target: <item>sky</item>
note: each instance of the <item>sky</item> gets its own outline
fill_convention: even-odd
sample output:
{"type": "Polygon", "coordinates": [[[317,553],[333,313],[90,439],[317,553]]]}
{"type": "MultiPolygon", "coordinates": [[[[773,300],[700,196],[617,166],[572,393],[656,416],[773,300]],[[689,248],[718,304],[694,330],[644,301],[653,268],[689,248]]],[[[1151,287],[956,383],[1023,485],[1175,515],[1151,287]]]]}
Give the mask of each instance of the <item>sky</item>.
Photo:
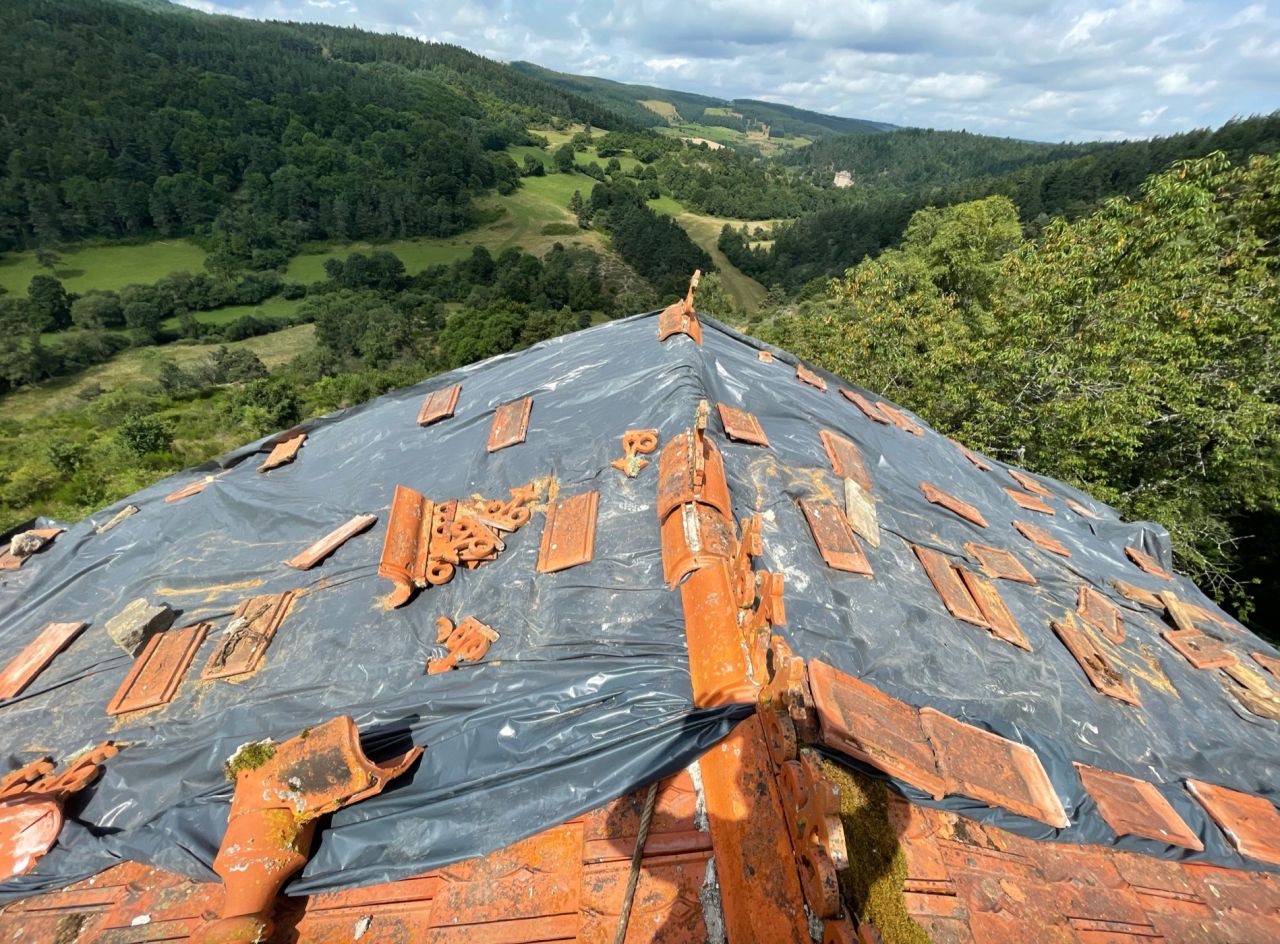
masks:
{"type": "Polygon", "coordinates": [[[257,18],[331,23],[452,43],[501,61],[528,60],[551,69],[732,98],[758,98],[825,112],[905,125],[970,131],[1040,140],[1084,140],[1147,137],[1220,124],[1232,117],[1280,110],[1280,0],[1251,3],[1163,0],[1111,3],[986,0],[891,2],[869,0],[413,0],[178,0],[194,9],[257,18]]]}

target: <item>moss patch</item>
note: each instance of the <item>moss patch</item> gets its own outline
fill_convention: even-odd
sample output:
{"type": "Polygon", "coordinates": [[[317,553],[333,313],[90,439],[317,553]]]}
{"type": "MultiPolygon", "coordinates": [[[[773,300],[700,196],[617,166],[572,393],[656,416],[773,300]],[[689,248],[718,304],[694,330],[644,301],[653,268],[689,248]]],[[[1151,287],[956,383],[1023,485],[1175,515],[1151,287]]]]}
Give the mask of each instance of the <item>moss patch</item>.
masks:
{"type": "Polygon", "coordinates": [[[241,771],[252,770],[258,768],[274,757],[276,750],[276,744],[270,739],[254,742],[249,742],[240,746],[226,762],[224,766],[224,773],[228,781],[234,781],[241,771]]]}
{"type": "Polygon", "coordinates": [[[861,922],[868,922],[879,931],[885,944],[929,944],[929,936],[911,917],[906,908],[903,889],[907,876],[906,859],[889,814],[888,790],[885,785],[824,760],[824,771],[840,788],[840,815],[845,830],[850,866],[839,873],[841,893],[847,908],[861,922]]]}

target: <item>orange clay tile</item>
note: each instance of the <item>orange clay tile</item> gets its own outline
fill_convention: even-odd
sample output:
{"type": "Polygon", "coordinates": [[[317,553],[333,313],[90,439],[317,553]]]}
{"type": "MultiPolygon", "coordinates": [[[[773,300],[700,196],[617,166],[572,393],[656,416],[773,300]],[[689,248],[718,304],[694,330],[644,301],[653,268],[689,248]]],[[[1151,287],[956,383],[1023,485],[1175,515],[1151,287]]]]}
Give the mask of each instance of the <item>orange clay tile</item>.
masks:
{"type": "Polygon", "coordinates": [[[884,425],[889,425],[891,422],[890,418],[859,393],[843,388],[839,388],[839,392],[859,409],[867,418],[884,425]]]}
{"type": "Polygon", "coordinates": [[[1121,613],[1118,607],[1095,589],[1083,584],[1079,590],[1077,600],[1077,613],[1083,621],[1102,632],[1103,636],[1113,643],[1118,644],[1125,640],[1125,632],[1121,613]]]}
{"type": "Polygon", "coordinates": [[[1032,543],[1043,549],[1065,557],[1071,557],[1071,551],[1066,545],[1059,541],[1047,530],[1038,526],[1015,520],[1013,524],[1014,528],[1032,543]]]}
{"type": "Polygon", "coordinates": [[[1197,669],[1215,669],[1234,663],[1237,659],[1236,655],[1221,642],[1195,628],[1165,631],[1161,636],[1197,669]]]}
{"type": "Polygon", "coordinates": [[[1100,520],[1100,516],[1096,514],[1080,503],[1068,497],[1065,501],[1069,508],[1078,515],[1096,520],[1100,520]]]}
{"type": "Polygon", "coordinates": [[[1189,778],[1186,787],[1219,827],[1225,832],[1235,848],[1244,856],[1280,866],[1280,812],[1265,798],[1189,778]]]}
{"type": "Polygon", "coordinates": [[[1004,579],[1034,585],[1036,580],[1014,554],[1006,550],[972,542],[964,544],[965,552],[971,557],[978,561],[983,573],[994,579],[1004,579]]]}
{"type": "Polygon", "coordinates": [[[659,431],[655,429],[631,429],[624,432],[621,440],[624,456],[609,463],[629,478],[633,478],[651,463],[640,456],[651,454],[656,450],[659,439],[659,431]]]}
{"type": "Polygon", "coordinates": [[[714,845],[717,870],[724,906],[725,929],[730,942],[768,942],[772,944],[809,944],[803,895],[777,785],[763,739],[759,719],[753,715],[745,720],[700,760],[706,810],[714,845]]]}
{"type": "Polygon", "coordinates": [[[1119,773],[1104,770],[1076,762],[1075,766],[1085,788],[1095,801],[1101,816],[1118,835],[1132,834],[1202,852],[1204,847],[1200,839],[1178,815],[1170,803],[1152,783],[1119,773]]]}
{"type": "Polygon", "coordinates": [[[0,701],[17,697],[44,670],[57,654],[67,647],[89,624],[81,622],[51,623],[45,625],[37,636],[8,664],[0,675],[0,701]]]}
{"type": "Polygon", "coordinates": [[[658,489],[656,508],[659,520],[664,522],[671,511],[683,503],[696,502],[708,505],[718,511],[729,521],[734,520],[722,456],[714,443],[699,430],[687,430],[671,438],[664,446],[659,456],[658,489]]]}
{"type": "Polygon", "coordinates": [[[1255,652],[1250,653],[1252,659],[1274,676],[1280,679],[1280,658],[1261,652],[1255,652]]]}
{"type": "Polygon", "coordinates": [[[833,569],[870,576],[874,573],[842,510],[832,503],[800,500],[799,504],[809,526],[816,545],[825,562],[833,569]]]}
{"type": "Polygon", "coordinates": [[[703,504],[690,502],[680,505],[661,525],[664,577],[669,587],[674,588],[691,572],[716,563],[729,561],[734,555],[737,544],[732,523],[715,509],[703,504]]]}
{"type": "Polygon", "coordinates": [[[1163,610],[1165,607],[1159,596],[1155,593],[1133,584],[1113,578],[1107,582],[1122,596],[1131,601],[1151,608],[1163,610]]]}
{"type": "Polygon", "coordinates": [[[1158,594],[1158,599],[1178,630],[1195,631],[1199,629],[1196,623],[1194,611],[1191,606],[1185,603],[1175,594],[1170,591],[1163,591],[1158,594]]]}
{"type": "Polygon", "coordinates": [[[494,452],[524,442],[526,435],[533,401],[531,397],[526,397],[504,404],[496,409],[487,445],[487,452],[494,452]]]}
{"type": "Polygon", "coordinates": [[[957,569],[945,555],[935,550],[917,545],[912,545],[913,550],[949,613],[959,619],[984,628],[989,628],[986,620],[958,573],[957,569]]]}
{"type": "Polygon", "coordinates": [[[873,486],[856,445],[851,441],[830,430],[820,430],[820,435],[835,475],[840,478],[854,479],[865,491],[871,491],[873,486]]]}
{"type": "Polygon", "coordinates": [[[982,471],[988,472],[993,471],[993,467],[973,451],[957,443],[955,443],[965,457],[976,467],[982,471]]]}
{"type": "Polygon", "coordinates": [[[772,363],[774,359],[772,352],[765,350],[758,350],[758,360],[764,363],[772,363]]]}
{"type": "Polygon", "coordinates": [[[1036,495],[1009,488],[1003,489],[1020,507],[1050,515],[1055,515],[1057,511],[1036,495]]]}
{"type": "Polygon", "coordinates": [[[1007,470],[1012,478],[1016,481],[1027,491],[1045,498],[1052,498],[1056,496],[1050,491],[1035,478],[1017,469],[1011,468],[1007,470]]]}
{"type": "Polygon", "coordinates": [[[808,910],[819,918],[836,918],[842,910],[838,873],[849,866],[844,827],[840,818],[840,790],[824,771],[818,754],[810,748],[801,748],[797,759],[785,761],[776,771],[784,814],[791,838],[800,880],[808,910]]]}
{"type": "Polygon", "coordinates": [[[951,793],[958,793],[1017,813],[1058,828],[1067,827],[1069,820],[1056,793],[1035,752],[1030,748],[960,721],[931,708],[919,709],[923,728],[933,746],[940,770],[951,793]]]}
{"type": "Polygon", "coordinates": [[[447,617],[442,616],[437,619],[437,633],[436,642],[448,651],[446,656],[429,660],[426,672],[430,675],[439,674],[457,668],[459,661],[477,662],[486,655],[492,643],[499,639],[499,634],[487,625],[472,617],[468,617],[456,625],[447,617]]]}
{"type": "Polygon", "coordinates": [[[1031,646],[993,583],[987,579],[958,566],[956,569],[990,629],[995,636],[1024,650],[1031,651],[1031,646]]]}
{"type": "Polygon", "coordinates": [[[165,497],[164,502],[169,503],[176,502],[200,493],[204,490],[222,473],[215,475],[207,475],[176,490],[165,497]]]}
{"type": "Polygon", "coordinates": [[[1127,556],[1143,571],[1166,580],[1172,580],[1171,576],[1160,566],[1154,557],[1140,550],[1127,545],[1124,549],[1127,556]]]}
{"type": "Polygon", "coordinates": [[[460,394],[461,384],[454,385],[434,391],[425,398],[416,419],[417,425],[424,427],[453,416],[460,394]]]}
{"type": "Polygon", "coordinates": [[[670,305],[660,313],[658,321],[658,339],[661,343],[673,334],[682,333],[693,339],[698,345],[702,345],[702,331],[694,306],[695,291],[700,281],[700,270],[696,270],[691,278],[686,297],[670,305]]]}
{"type": "Polygon", "coordinates": [[[927,482],[920,482],[920,489],[931,503],[940,505],[967,520],[982,527],[988,527],[987,521],[978,508],[946,492],[927,482]]]}
{"type": "Polygon", "coordinates": [[[798,362],[796,363],[796,378],[802,382],[825,392],[827,389],[827,385],[826,381],[809,368],[798,362]]]}
{"type": "Polygon", "coordinates": [[[599,491],[591,491],[552,502],[548,507],[536,570],[541,573],[555,572],[588,562],[593,559],[599,491]]]}
{"type": "Polygon", "coordinates": [[[889,418],[891,422],[899,428],[916,436],[924,436],[924,429],[916,423],[903,411],[882,401],[876,401],[875,408],[889,418]]]}
{"type": "Polygon", "coordinates": [[[239,769],[226,831],[212,868],[223,880],[225,895],[219,918],[206,924],[190,939],[197,944],[214,944],[269,940],[273,930],[272,913],[277,892],[289,876],[307,863],[316,819],[381,792],[389,781],[403,773],[423,751],[419,746],[383,765],[374,764],[364,755],[354,722],[348,716],[338,716],[276,746],[274,754],[260,766],[239,769]]]}
{"type": "Polygon", "coordinates": [[[946,794],[946,788],[916,709],[891,697],[865,682],[843,673],[823,662],[816,660],[809,662],[809,682],[824,744],[896,777],[940,799],[946,794]]]}
{"type": "Polygon", "coordinates": [[[210,628],[210,623],[196,623],[184,628],[155,634],[150,638],[106,709],[108,715],[117,715],[168,704],[175,696],[185,673],[210,628]]]}
{"type": "MultiPolygon", "coordinates": [[[[690,680],[695,706],[700,708],[757,703],[760,684],[752,678],[749,655],[738,620],[738,612],[734,597],[734,581],[727,558],[715,559],[708,551],[704,563],[690,572],[679,588],[689,657],[690,680]]],[[[679,515],[672,515],[666,525],[678,520],[679,515]]]]}
{"type": "Polygon", "coordinates": [[[315,566],[331,554],[349,539],[371,527],[377,520],[377,515],[369,514],[355,516],[347,522],[285,562],[286,565],[300,570],[307,570],[315,566]]]}
{"type": "MultiPolygon", "coordinates": [[[[432,541],[435,536],[436,506],[417,491],[398,484],[395,490],[377,574],[392,581],[395,587],[387,601],[392,608],[408,603],[419,585],[430,582],[427,575],[432,541]]],[[[452,577],[452,565],[447,576],[452,577]]]]}
{"type": "Polygon", "coordinates": [[[796,658],[783,638],[775,634],[768,639],[766,655],[759,660],[759,674],[769,679],[759,692],[757,710],[767,750],[775,769],[787,761],[797,759],[801,745],[815,743],[818,738],[818,721],[812,698],[807,670],[803,660],[796,658]]]}
{"type": "Polygon", "coordinates": [[[307,438],[307,433],[299,431],[276,442],[263,464],[258,468],[258,472],[264,473],[293,462],[307,438]]]}
{"type": "MultiPolygon", "coordinates": [[[[13,554],[7,541],[4,550],[0,552],[0,570],[11,570],[20,568],[32,555],[20,557],[13,554]]],[[[46,548],[58,534],[62,533],[63,528],[48,528],[44,529],[31,529],[25,533],[37,536],[42,542],[39,549],[33,553],[38,554],[46,548]]]]}
{"type": "Polygon", "coordinates": [[[1121,674],[1085,628],[1080,626],[1073,614],[1068,613],[1060,620],[1052,621],[1051,627],[1081,667],[1091,683],[1099,692],[1135,706],[1141,705],[1138,696],[1126,682],[1121,674]]]}
{"type": "Polygon", "coordinates": [[[267,649],[288,613],[296,596],[296,591],[289,590],[280,593],[255,596],[242,601],[233,615],[231,622],[218,637],[213,651],[200,676],[205,681],[243,675],[256,671],[267,649]]]}
{"type": "Polygon", "coordinates": [[[717,403],[718,410],[725,433],[730,439],[763,446],[769,446],[768,439],[757,418],[749,412],[721,403],[717,403]]]}

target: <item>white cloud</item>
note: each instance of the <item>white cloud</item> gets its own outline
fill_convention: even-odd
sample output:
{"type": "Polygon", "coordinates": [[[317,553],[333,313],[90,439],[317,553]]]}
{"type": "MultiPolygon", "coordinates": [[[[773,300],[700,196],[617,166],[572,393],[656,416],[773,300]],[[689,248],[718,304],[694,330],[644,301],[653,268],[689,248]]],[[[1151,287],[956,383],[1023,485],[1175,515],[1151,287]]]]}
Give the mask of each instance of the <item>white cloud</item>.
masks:
{"type": "Polygon", "coordinates": [[[553,69],[721,96],[763,98],[818,110],[909,125],[943,127],[1052,140],[1135,137],[1181,130],[1193,114],[1196,125],[1217,124],[1236,114],[1265,113],[1280,108],[1280,21],[1265,4],[1204,0],[921,0],[908,4],[871,0],[421,0],[411,5],[397,0],[181,0],[198,9],[264,18],[322,21],[451,42],[499,60],[527,59],[553,69]]]}

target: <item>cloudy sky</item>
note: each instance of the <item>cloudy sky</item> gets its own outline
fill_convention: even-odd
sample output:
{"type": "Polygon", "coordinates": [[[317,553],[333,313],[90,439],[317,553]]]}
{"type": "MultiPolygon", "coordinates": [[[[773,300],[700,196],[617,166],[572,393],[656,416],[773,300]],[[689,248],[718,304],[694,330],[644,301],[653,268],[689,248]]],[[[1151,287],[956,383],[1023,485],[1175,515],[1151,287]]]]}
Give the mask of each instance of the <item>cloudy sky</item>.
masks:
{"type": "Polygon", "coordinates": [[[454,43],[499,60],[527,59],[553,69],[723,96],[774,100],[825,112],[907,125],[952,128],[1045,140],[1141,137],[1222,123],[1231,117],[1280,109],[1280,0],[1251,3],[1163,0],[1112,3],[983,0],[891,2],[868,0],[416,0],[179,0],[198,9],[258,18],[327,22],[454,43]]]}

